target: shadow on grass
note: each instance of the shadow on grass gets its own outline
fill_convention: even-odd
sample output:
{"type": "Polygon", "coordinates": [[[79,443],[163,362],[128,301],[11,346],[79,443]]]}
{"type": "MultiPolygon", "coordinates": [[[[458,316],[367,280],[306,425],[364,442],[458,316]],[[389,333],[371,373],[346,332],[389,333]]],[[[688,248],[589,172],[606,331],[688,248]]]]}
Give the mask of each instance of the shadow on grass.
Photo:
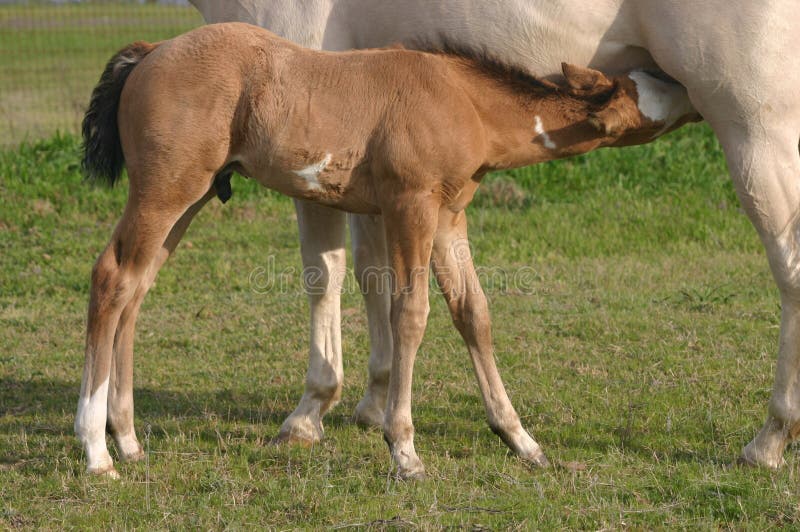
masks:
{"type": "MultiPolygon", "coordinates": [[[[266,387],[261,394],[228,389],[209,391],[138,388],[134,390],[137,428],[141,431],[145,423],[152,425],[153,434],[157,434],[177,420],[186,423],[200,440],[214,442],[220,438],[218,423],[250,424],[266,427],[256,431],[261,440],[267,441],[277,434],[277,428],[290,413],[294,405],[287,402],[300,395],[301,390],[290,390],[285,387],[266,387]]],[[[72,419],[77,403],[79,384],[56,380],[20,380],[3,376],[0,380],[0,421],[0,433],[19,433],[21,426],[30,433],[72,434],[72,419]]],[[[665,437],[661,448],[654,448],[651,441],[646,444],[640,443],[634,434],[619,435],[620,428],[614,428],[613,424],[594,421],[588,426],[567,428],[557,436],[559,448],[609,455],[621,451],[651,460],[655,452],[660,459],[678,463],[693,463],[726,466],[735,458],[728,456],[710,456],[670,447],[670,439],[665,437]]],[[[474,434],[476,429],[487,442],[497,440],[484,421],[482,408],[475,397],[467,398],[464,393],[463,401],[450,401],[446,414],[435,404],[420,404],[414,409],[417,419],[416,432],[426,438],[440,437],[449,433],[474,434]]],[[[334,429],[352,425],[351,413],[355,404],[354,398],[325,416],[325,427],[334,429]]],[[[251,433],[251,428],[226,427],[223,432],[235,435],[242,432],[251,433]]],[[[535,436],[543,432],[542,427],[526,426],[535,436]]],[[[547,451],[547,440],[541,442],[547,451]]]]}
{"type": "MultiPolygon", "coordinates": [[[[285,387],[277,388],[267,387],[260,393],[244,392],[237,390],[224,389],[211,391],[199,391],[195,389],[180,391],[139,387],[134,389],[134,398],[137,419],[152,419],[154,423],[161,419],[186,419],[278,425],[291,413],[292,405],[288,405],[283,398],[293,396],[285,387]]],[[[51,419],[55,416],[72,415],[76,409],[80,384],[56,380],[24,380],[2,377],[0,381],[0,418],[8,416],[26,419],[33,415],[40,420],[51,419]]],[[[350,419],[342,410],[342,414],[331,413],[325,417],[325,426],[342,426],[350,423],[350,419]]],[[[0,424],[0,431],[7,430],[7,424],[0,424]]]]}

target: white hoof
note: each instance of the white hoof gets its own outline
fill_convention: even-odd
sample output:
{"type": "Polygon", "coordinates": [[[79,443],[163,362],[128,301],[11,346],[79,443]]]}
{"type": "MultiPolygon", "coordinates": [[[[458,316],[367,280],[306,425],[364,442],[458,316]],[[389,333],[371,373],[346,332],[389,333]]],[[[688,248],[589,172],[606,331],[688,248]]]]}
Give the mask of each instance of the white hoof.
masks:
{"type": "Polygon", "coordinates": [[[549,467],[550,463],[545,454],[540,449],[535,452],[529,454],[525,456],[520,456],[521,459],[530,465],[534,467],[541,468],[545,468],[549,467]]]}
{"type": "Polygon", "coordinates": [[[121,477],[112,464],[102,468],[88,468],[87,473],[93,476],[105,477],[111,479],[115,480],[119,480],[121,477]]]}
{"type": "Polygon", "coordinates": [[[324,432],[321,423],[313,423],[309,418],[297,418],[289,417],[282,425],[279,434],[273,439],[273,443],[288,443],[309,446],[323,440],[324,432]]]}

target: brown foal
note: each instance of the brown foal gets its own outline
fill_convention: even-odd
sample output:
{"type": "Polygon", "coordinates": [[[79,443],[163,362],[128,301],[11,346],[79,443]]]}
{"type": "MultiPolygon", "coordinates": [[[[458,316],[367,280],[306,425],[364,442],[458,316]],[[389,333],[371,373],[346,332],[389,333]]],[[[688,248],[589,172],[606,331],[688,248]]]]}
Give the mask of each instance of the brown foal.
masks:
{"type": "Polygon", "coordinates": [[[421,476],[425,470],[414,449],[411,415],[411,384],[414,359],[425,328],[428,311],[428,273],[430,264],[471,357],[491,427],[521,458],[542,466],[547,462],[539,446],[524,429],[507,396],[493,359],[488,306],[468,253],[454,253],[454,244],[467,239],[465,209],[487,171],[523,166],[585,152],[604,146],[641,143],[696,117],[682,88],[640,72],[608,79],[600,72],[564,65],[565,84],[561,87],[475,58],[395,49],[329,53],[306,50],[255,26],[235,23],[206,26],[160,44],[134,43],[111,58],[93,94],[83,125],[85,148],[83,164],[88,175],[114,183],[126,163],[129,177],[129,199],[122,217],[93,269],[83,378],[75,429],[83,444],[90,472],[116,475],[105,441],[106,427],[116,441],[121,460],[135,460],[143,455],[133,427],[132,368],[134,328],[138,310],[160,267],[176,247],[194,215],[215,195],[225,202],[231,196],[230,177],[234,171],[288,195],[359,213],[381,213],[384,218],[393,287],[391,316],[394,350],[383,434],[402,478],[421,476]],[[639,108],[640,94],[646,85],[650,104],[639,108]]]}

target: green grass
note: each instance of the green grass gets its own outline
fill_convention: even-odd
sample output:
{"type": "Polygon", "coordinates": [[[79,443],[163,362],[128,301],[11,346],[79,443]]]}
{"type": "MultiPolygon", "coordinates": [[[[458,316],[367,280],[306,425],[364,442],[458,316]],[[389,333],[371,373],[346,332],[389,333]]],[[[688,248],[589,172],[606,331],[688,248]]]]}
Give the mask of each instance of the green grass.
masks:
{"type": "Polygon", "coordinates": [[[415,442],[431,478],[414,484],[391,480],[389,455],[379,432],[358,430],[349,420],[363,389],[368,346],[362,302],[351,289],[343,298],[346,384],[341,404],[326,418],[326,441],[310,449],[268,445],[301,394],[306,364],[307,307],[300,286],[300,263],[292,202],[236,177],[233,200],[223,207],[215,200],[200,215],[145,302],[138,326],[136,365],[137,430],[148,451],[149,463],[120,464],[121,482],[84,476],[82,451],[71,431],[81,371],[89,272],[125,202],[125,187],[110,190],[84,185],[77,169],[77,141],[67,135],[0,153],[0,527],[243,528],[256,525],[282,529],[363,524],[371,527],[612,528],[764,528],[796,525],[799,516],[796,449],[787,452],[788,467],[778,472],[727,467],[762,424],[771,383],[779,318],[779,302],[757,238],[738,206],[718,147],[706,126],[690,126],[648,147],[612,150],[490,178],[469,212],[477,264],[510,275],[493,277],[488,286],[499,366],[515,406],[556,467],[541,471],[528,469],[488,430],[464,346],[452,327],[442,299],[432,295],[430,323],[417,362],[414,387],[415,442]],[[249,273],[273,259],[287,289],[261,294],[251,289],[249,273]],[[496,207],[513,186],[511,207],[496,207]]]}
{"type": "Polygon", "coordinates": [[[158,41],[175,36],[201,24],[200,13],[190,7],[86,2],[79,4],[51,5],[24,4],[0,5],[0,122],[0,145],[15,145],[24,139],[32,139],[51,135],[56,128],[76,132],[92,90],[109,58],[124,45],[136,40],[158,41]]]}

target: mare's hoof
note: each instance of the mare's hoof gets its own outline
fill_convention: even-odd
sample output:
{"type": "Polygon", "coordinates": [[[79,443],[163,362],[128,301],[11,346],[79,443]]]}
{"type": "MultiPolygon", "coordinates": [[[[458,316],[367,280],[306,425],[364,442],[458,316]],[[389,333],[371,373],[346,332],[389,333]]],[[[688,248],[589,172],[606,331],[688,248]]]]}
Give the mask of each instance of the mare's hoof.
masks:
{"type": "Polygon", "coordinates": [[[396,477],[398,480],[407,481],[421,481],[426,479],[426,474],[424,466],[420,465],[420,466],[412,468],[399,468],[396,477]]]}
{"type": "Polygon", "coordinates": [[[269,441],[273,445],[290,445],[304,447],[310,447],[320,441],[320,438],[306,437],[290,432],[281,432],[269,441]]]}
{"type": "Polygon", "coordinates": [[[522,457],[524,461],[534,467],[541,468],[546,468],[550,466],[550,462],[545,455],[541,450],[537,451],[537,452],[529,454],[528,456],[522,457]]]}
{"type": "Polygon", "coordinates": [[[140,447],[139,450],[135,452],[126,454],[120,454],[120,461],[128,463],[140,461],[145,458],[145,453],[140,447]]]}
{"type": "Polygon", "coordinates": [[[111,465],[101,468],[88,469],[87,473],[93,476],[104,477],[109,478],[114,480],[118,480],[121,478],[119,474],[116,470],[113,465],[111,465]]]}
{"type": "Polygon", "coordinates": [[[379,428],[383,426],[384,420],[384,411],[371,404],[365,404],[364,400],[357,405],[353,417],[354,422],[360,427],[365,428],[379,428]]]}

